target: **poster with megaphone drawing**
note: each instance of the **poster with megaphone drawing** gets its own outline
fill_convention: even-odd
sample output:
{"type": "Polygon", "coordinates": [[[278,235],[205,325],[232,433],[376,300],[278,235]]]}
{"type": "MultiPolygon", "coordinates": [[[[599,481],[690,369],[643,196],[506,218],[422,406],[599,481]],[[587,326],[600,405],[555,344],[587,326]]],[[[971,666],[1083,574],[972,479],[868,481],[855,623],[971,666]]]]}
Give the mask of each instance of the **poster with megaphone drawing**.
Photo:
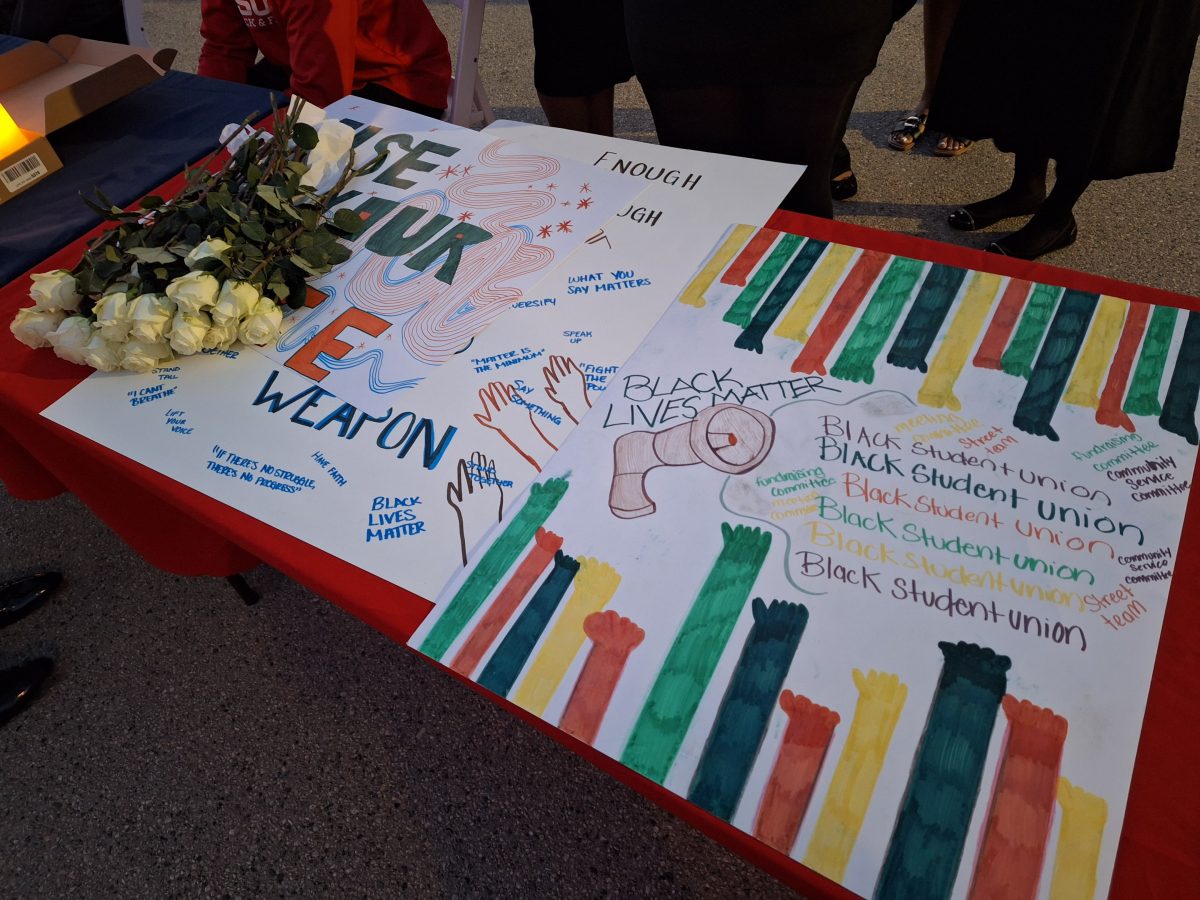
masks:
{"type": "Polygon", "coordinates": [[[493,527],[411,642],[421,651],[858,894],[881,897],[1102,897],[1107,894],[1195,459],[1200,319],[1194,314],[740,225],[727,232],[526,492],[508,498],[505,522],[493,527]]]}

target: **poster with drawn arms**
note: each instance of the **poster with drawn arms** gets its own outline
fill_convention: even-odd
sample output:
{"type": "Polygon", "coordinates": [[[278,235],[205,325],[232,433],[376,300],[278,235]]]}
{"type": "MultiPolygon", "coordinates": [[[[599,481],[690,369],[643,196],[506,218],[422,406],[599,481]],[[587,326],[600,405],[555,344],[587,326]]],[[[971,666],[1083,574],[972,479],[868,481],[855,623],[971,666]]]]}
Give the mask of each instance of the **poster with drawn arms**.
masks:
{"type": "Polygon", "coordinates": [[[719,240],[668,310],[503,522],[495,526],[412,639],[412,646],[858,894],[881,898],[1106,896],[1195,462],[1197,393],[1200,388],[1200,315],[740,225],[719,240]]]}
{"type": "MultiPolygon", "coordinates": [[[[443,337],[458,350],[411,385],[388,393],[385,408],[356,405],[353,388],[337,394],[334,377],[390,372],[392,356],[406,357],[403,335],[412,318],[390,324],[372,348],[351,324],[330,325],[282,361],[237,345],[226,352],[185,357],[149,375],[95,373],[46,410],[48,418],[229,505],[421,596],[433,599],[491,524],[495,523],[591,405],[594,396],[674,298],[675,286],[688,278],[704,248],[722,234],[729,209],[765,219],[799,176],[801,168],[587,136],[564,141],[556,129],[525,129],[518,142],[446,126],[421,139],[403,128],[428,127],[430,120],[349,97],[327,112],[354,121],[365,141],[385,142],[392,162],[429,139],[446,146],[501,142],[505,157],[561,160],[560,172],[581,165],[589,171],[575,184],[597,186],[615,178],[658,213],[654,221],[618,215],[601,229],[606,240],[580,244],[533,287],[504,301],[504,312],[464,345],[455,323],[443,337]],[[331,352],[309,353],[307,364],[330,372],[318,382],[296,372],[297,356],[314,343],[328,342],[331,352]],[[639,165],[633,174],[606,167],[592,173],[592,161],[607,155],[639,165]],[[657,240],[671,250],[654,259],[642,253],[642,244],[657,240]],[[664,181],[643,177],[649,160],[658,172],[683,173],[664,181]],[[681,235],[692,236],[692,250],[682,253],[681,235]]],[[[378,308],[337,305],[359,296],[342,288],[366,270],[382,271],[384,301],[407,290],[401,276],[414,256],[385,257],[363,245],[352,260],[318,283],[318,305],[302,310],[285,343],[324,321],[377,315],[378,308]]],[[[351,184],[340,204],[369,214],[383,198],[400,196],[374,182],[387,168],[351,184]]],[[[359,242],[382,233],[410,207],[400,203],[383,210],[359,242]]],[[[415,173],[443,187],[464,177],[456,157],[420,156],[458,169],[444,181],[437,169],[415,173]]],[[[432,259],[424,275],[440,271],[450,257],[432,259]]],[[[456,280],[466,271],[470,249],[464,251],[456,280]]],[[[417,228],[443,214],[430,210],[417,228]]]]}
{"type": "Polygon", "coordinates": [[[387,156],[374,172],[355,178],[335,203],[358,214],[365,226],[348,244],[353,256],[334,271],[310,281],[312,306],[287,315],[278,341],[262,350],[274,362],[298,372],[357,408],[377,416],[439,366],[470,346],[474,338],[631,200],[643,188],[636,181],[601,171],[575,160],[401,110],[390,110],[353,97],[340,100],[327,112],[358,127],[355,139],[359,164],[380,153],[387,156]]]}

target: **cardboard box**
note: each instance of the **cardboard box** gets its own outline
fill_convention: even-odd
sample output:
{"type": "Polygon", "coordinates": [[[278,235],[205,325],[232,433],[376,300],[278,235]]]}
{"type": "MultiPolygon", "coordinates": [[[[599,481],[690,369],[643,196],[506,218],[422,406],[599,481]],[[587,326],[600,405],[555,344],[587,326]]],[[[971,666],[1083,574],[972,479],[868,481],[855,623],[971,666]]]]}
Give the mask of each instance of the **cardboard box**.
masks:
{"type": "Polygon", "coordinates": [[[0,103],[29,140],[26,145],[8,149],[0,158],[0,204],[62,167],[47,135],[161,77],[174,59],[175,50],[152,50],[61,35],[47,43],[31,42],[0,55],[0,103]]]}

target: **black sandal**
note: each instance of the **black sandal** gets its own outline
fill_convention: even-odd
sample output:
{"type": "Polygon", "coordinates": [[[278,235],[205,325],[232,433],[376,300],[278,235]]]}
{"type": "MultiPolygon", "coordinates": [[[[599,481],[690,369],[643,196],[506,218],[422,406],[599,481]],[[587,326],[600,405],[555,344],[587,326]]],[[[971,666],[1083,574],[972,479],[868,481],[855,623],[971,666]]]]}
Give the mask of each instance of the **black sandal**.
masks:
{"type": "Polygon", "coordinates": [[[901,152],[908,152],[912,150],[921,136],[925,133],[928,116],[928,112],[920,113],[914,113],[897,121],[890,134],[888,141],[888,146],[901,152]]]}

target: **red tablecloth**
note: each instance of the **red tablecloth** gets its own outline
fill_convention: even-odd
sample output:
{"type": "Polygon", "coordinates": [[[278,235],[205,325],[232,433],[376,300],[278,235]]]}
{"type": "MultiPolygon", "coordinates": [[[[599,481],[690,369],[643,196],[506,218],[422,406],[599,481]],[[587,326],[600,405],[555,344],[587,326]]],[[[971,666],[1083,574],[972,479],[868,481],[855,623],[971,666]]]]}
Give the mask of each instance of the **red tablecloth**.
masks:
{"type": "MultiPolygon", "coordinates": [[[[16,309],[27,304],[27,277],[0,289],[0,462],[0,476],[12,496],[37,500],[70,490],[149,562],[170,572],[187,575],[230,575],[264,561],[398,641],[404,643],[431,608],[428,602],[40,417],[40,412],[85,377],[88,370],[61,361],[47,351],[32,351],[15,341],[6,327],[16,309]]],[[[1112,897],[1195,897],[1200,883],[1200,773],[1196,764],[1200,721],[1200,609],[1188,594],[1200,575],[1200,516],[1191,502],[1178,558],[1117,860],[1112,897]]],[[[779,212],[769,224],[824,239],[1154,303],[1200,309],[1197,299],[1036,264],[1010,260],[917,238],[779,212]]],[[[470,686],[777,877],[811,896],[851,896],[817,874],[514,706],[467,681],[470,686]]],[[[37,271],[75,265],[87,237],[36,266],[37,271]]]]}

